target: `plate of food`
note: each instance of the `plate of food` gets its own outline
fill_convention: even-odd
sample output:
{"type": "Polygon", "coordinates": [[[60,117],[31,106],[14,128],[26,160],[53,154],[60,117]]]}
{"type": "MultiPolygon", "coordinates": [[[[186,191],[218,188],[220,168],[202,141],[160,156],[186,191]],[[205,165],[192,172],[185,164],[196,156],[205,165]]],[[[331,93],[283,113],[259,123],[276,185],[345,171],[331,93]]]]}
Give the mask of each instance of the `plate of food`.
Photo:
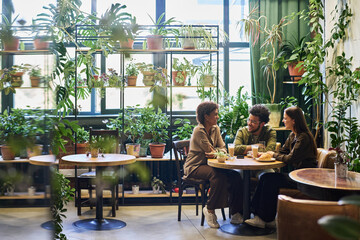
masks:
{"type": "Polygon", "coordinates": [[[255,159],[255,160],[263,162],[271,162],[277,160],[274,158],[272,158],[270,154],[266,153],[262,154],[260,157],[256,158],[255,159]]]}

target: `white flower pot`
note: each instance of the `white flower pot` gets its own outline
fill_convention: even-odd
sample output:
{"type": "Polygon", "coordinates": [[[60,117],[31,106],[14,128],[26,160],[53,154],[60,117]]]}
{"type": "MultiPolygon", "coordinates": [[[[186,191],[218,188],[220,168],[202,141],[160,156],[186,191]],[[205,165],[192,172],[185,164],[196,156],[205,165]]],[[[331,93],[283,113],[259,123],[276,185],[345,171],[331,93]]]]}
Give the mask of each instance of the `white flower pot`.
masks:
{"type": "Polygon", "coordinates": [[[160,192],[160,186],[154,186],[152,187],[153,189],[153,193],[155,194],[159,194],[160,192]]]}

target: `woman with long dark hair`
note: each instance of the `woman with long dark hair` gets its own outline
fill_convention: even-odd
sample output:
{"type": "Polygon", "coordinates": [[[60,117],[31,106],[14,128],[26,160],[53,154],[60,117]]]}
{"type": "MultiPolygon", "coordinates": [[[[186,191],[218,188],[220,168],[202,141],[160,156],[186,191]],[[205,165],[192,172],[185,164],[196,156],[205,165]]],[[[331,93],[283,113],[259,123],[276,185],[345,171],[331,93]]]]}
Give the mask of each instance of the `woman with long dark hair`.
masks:
{"type": "MultiPolygon", "coordinates": [[[[292,166],[295,169],[316,167],[317,148],[313,137],[307,125],[302,109],[298,107],[290,107],[286,109],[285,108],[283,122],[286,129],[291,130],[291,132],[285,143],[277,153],[272,151],[266,152],[278,160],[292,166]]],[[[255,216],[253,219],[247,219],[245,222],[250,225],[262,228],[275,226],[275,219],[277,208],[277,198],[280,188],[298,188],[295,182],[289,178],[288,174],[284,173],[266,173],[261,176],[251,204],[253,212],[255,216]]]]}

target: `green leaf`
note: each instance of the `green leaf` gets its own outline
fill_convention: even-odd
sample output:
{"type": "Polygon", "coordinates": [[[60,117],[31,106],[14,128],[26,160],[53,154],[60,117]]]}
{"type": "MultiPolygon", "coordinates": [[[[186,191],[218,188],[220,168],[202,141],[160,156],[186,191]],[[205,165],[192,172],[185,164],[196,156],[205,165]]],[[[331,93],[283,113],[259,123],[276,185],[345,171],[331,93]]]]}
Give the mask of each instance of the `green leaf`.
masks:
{"type": "Polygon", "coordinates": [[[345,216],[330,215],[322,217],[318,220],[318,224],[322,227],[331,235],[338,239],[345,240],[356,240],[360,238],[360,223],[355,220],[345,216]]]}

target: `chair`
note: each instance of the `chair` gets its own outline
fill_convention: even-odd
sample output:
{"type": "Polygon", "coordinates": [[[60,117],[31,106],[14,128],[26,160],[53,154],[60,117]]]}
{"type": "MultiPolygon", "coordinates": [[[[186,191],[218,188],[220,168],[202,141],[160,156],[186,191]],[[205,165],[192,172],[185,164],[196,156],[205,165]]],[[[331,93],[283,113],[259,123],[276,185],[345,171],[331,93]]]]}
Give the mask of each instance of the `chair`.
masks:
{"type": "MultiPolygon", "coordinates": [[[[334,162],[336,153],[335,151],[331,151],[321,148],[317,148],[317,167],[320,168],[329,168],[333,169],[334,167],[334,162]]],[[[312,199],[312,198],[302,193],[300,190],[296,189],[281,188],[278,193],[284,195],[299,199],[312,199]]]]}
{"type": "Polygon", "coordinates": [[[283,195],[278,195],[277,228],[278,240],[286,240],[290,239],[295,240],[303,240],[334,239],[322,228],[317,223],[318,219],[326,215],[344,215],[360,221],[360,216],[359,207],[352,205],[339,205],[334,201],[324,201],[312,200],[296,199],[283,195]]]}
{"type": "MultiPolygon", "coordinates": [[[[182,140],[178,141],[173,141],[173,148],[175,159],[177,171],[177,182],[179,190],[178,205],[178,221],[181,221],[181,211],[182,199],[183,189],[187,187],[195,187],[195,194],[196,214],[198,217],[198,193],[200,189],[201,194],[202,208],[204,208],[206,200],[207,193],[209,189],[209,181],[204,180],[200,179],[190,178],[183,178],[183,165],[186,159],[189,148],[190,140],[182,140]]],[[[203,227],[205,217],[202,211],[201,224],[203,227]]],[[[225,221],[226,219],[223,207],[221,210],[223,218],[225,221]]]]}
{"type": "MultiPolygon", "coordinates": [[[[91,170],[91,166],[88,172],[82,174],[76,177],[76,188],[77,196],[76,201],[77,211],[77,215],[81,215],[81,208],[88,200],[91,210],[93,207],[92,200],[93,202],[92,193],[93,188],[94,190],[93,181],[96,176],[96,172],[91,170]],[[89,199],[82,202],[81,193],[81,189],[87,189],[89,193],[89,199]]],[[[111,191],[111,196],[112,216],[115,217],[116,213],[115,211],[118,209],[118,188],[117,186],[118,180],[114,171],[104,171],[104,178],[106,178],[110,181],[109,187],[111,191]]],[[[118,129],[114,130],[94,130],[90,127],[89,141],[92,142],[94,137],[99,136],[114,136],[116,144],[116,146],[113,152],[118,153],[120,152],[119,143],[119,133],[118,129]]]]}

